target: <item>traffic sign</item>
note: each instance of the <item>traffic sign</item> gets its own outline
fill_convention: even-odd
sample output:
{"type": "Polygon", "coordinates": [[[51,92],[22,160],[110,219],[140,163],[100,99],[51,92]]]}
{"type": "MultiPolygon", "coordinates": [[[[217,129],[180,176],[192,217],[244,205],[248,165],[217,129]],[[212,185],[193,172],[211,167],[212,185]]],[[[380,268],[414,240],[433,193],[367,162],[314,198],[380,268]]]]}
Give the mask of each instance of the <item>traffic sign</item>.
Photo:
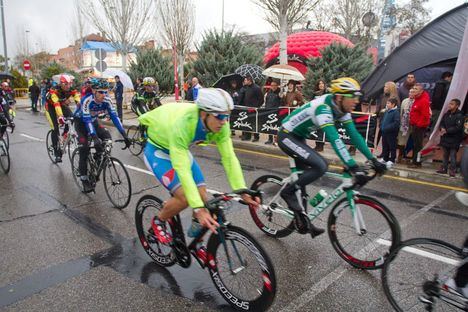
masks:
{"type": "Polygon", "coordinates": [[[24,70],[26,70],[26,71],[31,69],[31,65],[29,61],[30,60],[24,60],[23,65],[24,70]]]}
{"type": "Polygon", "coordinates": [[[104,60],[106,58],[107,54],[105,50],[101,48],[96,50],[95,51],[95,57],[99,60],[104,60]]]}
{"type": "Polygon", "coordinates": [[[97,61],[95,66],[98,71],[103,72],[107,69],[107,66],[106,62],[102,61],[97,61]]]}

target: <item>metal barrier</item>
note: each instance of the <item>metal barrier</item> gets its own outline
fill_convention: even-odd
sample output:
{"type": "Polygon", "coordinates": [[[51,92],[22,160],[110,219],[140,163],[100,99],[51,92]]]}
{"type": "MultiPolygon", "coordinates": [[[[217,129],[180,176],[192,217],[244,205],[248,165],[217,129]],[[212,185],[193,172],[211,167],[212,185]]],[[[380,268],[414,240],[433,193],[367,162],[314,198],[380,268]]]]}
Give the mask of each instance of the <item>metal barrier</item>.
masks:
{"type": "Polygon", "coordinates": [[[14,92],[15,98],[28,98],[28,92],[29,92],[28,88],[14,88],[14,92]]]}

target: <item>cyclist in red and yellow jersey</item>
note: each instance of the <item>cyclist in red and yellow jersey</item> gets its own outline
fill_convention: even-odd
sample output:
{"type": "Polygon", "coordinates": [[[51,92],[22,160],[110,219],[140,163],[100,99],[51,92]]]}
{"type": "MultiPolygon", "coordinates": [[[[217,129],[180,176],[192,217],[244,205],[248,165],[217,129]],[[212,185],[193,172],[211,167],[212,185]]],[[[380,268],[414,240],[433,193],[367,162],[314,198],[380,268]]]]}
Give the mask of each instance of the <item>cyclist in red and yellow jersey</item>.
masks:
{"type": "Polygon", "coordinates": [[[80,102],[80,94],[77,90],[71,89],[72,81],[72,77],[64,74],[60,76],[60,84],[55,88],[50,89],[46,96],[46,116],[53,131],[52,136],[52,142],[54,149],[54,153],[56,158],[55,161],[57,163],[61,162],[61,150],[57,148],[59,132],[59,125],[65,125],[64,132],[64,136],[68,132],[69,128],[65,124],[65,117],[72,117],[72,112],[69,106],[71,102],[69,98],[73,98],[76,104],[80,102]]]}

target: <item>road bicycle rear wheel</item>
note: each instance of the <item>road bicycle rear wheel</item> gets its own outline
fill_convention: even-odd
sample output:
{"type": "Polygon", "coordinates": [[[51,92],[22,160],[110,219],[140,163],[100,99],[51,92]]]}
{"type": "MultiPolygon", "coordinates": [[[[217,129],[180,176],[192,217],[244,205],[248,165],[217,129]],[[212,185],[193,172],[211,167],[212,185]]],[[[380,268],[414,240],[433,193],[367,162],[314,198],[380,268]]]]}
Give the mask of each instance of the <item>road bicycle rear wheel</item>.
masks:
{"type": "Polygon", "coordinates": [[[142,132],[140,131],[140,127],[135,125],[131,125],[127,130],[127,136],[130,140],[132,144],[130,145],[129,149],[131,153],[132,154],[136,156],[140,155],[143,150],[145,137],[142,137],[142,132]]]}
{"type": "Polygon", "coordinates": [[[105,191],[110,201],[111,201],[115,208],[122,209],[126,207],[129,203],[131,198],[131,183],[129,175],[126,169],[121,161],[113,157],[109,157],[105,166],[103,170],[103,180],[105,191]]]}
{"type": "Polygon", "coordinates": [[[249,311],[265,311],[270,307],[274,300],[276,293],[276,281],[274,267],[268,255],[261,246],[249,233],[242,229],[234,226],[228,226],[224,229],[219,229],[224,237],[221,239],[220,234],[211,236],[208,242],[207,250],[208,252],[208,268],[212,279],[215,286],[219,292],[232,307],[238,310],[249,311]]]}
{"type": "Polygon", "coordinates": [[[4,139],[0,139],[0,165],[2,169],[5,174],[8,174],[10,170],[10,160],[8,148],[4,139]]]}
{"type": "Polygon", "coordinates": [[[463,310],[468,312],[468,299],[466,298],[463,306],[463,298],[446,285],[447,280],[453,278],[456,273],[457,266],[462,257],[460,249],[443,241],[423,238],[415,238],[403,242],[393,251],[383,267],[382,274],[382,281],[385,294],[396,311],[458,311],[463,310]],[[457,302],[460,306],[456,306],[457,302]]]}
{"type": "MultiPolygon", "coordinates": [[[[160,243],[155,235],[152,227],[152,223],[164,205],[161,199],[151,195],[144,195],[138,202],[135,212],[135,223],[139,239],[146,253],[158,264],[166,267],[174,265],[176,261],[175,255],[172,251],[172,247],[160,243]]],[[[167,231],[171,232],[171,227],[167,226],[167,231]]]]}
{"type": "Polygon", "coordinates": [[[48,155],[52,163],[56,164],[55,157],[55,153],[52,141],[53,130],[49,130],[46,136],[46,146],[48,155]]]}
{"type": "Polygon", "coordinates": [[[281,197],[277,197],[273,203],[272,201],[273,197],[277,195],[283,185],[282,178],[272,175],[264,175],[254,181],[251,187],[252,190],[263,192],[262,203],[258,208],[249,207],[250,213],[256,225],[265,233],[270,236],[280,238],[290,235],[294,230],[293,214],[287,207],[287,205],[281,197]]]}
{"type": "Polygon", "coordinates": [[[328,220],[328,234],[333,247],[338,254],[348,263],[357,268],[369,270],[381,268],[389,254],[400,242],[401,236],[398,222],[389,209],[381,203],[370,197],[362,195],[355,195],[354,197],[356,208],[354,213],[360,213],[361,219],[365,226],[357,230],[355,224],[355,216],[351,210],[348,200],[344,198],[337,203],[331,210],[328,220]]]}

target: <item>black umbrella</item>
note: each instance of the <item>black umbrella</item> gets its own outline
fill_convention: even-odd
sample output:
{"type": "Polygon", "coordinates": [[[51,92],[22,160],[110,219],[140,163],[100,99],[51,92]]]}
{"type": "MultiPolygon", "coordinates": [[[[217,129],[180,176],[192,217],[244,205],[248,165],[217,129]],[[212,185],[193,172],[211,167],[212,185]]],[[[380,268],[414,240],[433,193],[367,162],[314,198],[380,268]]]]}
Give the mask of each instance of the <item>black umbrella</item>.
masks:
{"type": "Polygon", "coordinates": [[[229,90],[231,87],[231,81],[236,81],[237,85],[236,89],[240,89],[242,86],[243,78],[241,75],[234,73],[235,74],[230,74],[223,76],[217,81],[213,84],[214,89],[215,88],[220,88],[224,90],[229,90]]]}
{"type": "Polygon", "coordinates": [[[238,67],[235,71],[235,73],[239,74],[243,77],[249,76],[253,78],[253,80],[257,82],[263,80],[264,78],[263,74],[262,73],[264,69],[261,67],[257,65],[249,64],[245,64],[238,67]]]}
{"type": "Polygon", "coordinates": [[[0,80],[7,79],[13,80],[14,78],[10,73],[4,72],[0,72],[0,80]]]}

